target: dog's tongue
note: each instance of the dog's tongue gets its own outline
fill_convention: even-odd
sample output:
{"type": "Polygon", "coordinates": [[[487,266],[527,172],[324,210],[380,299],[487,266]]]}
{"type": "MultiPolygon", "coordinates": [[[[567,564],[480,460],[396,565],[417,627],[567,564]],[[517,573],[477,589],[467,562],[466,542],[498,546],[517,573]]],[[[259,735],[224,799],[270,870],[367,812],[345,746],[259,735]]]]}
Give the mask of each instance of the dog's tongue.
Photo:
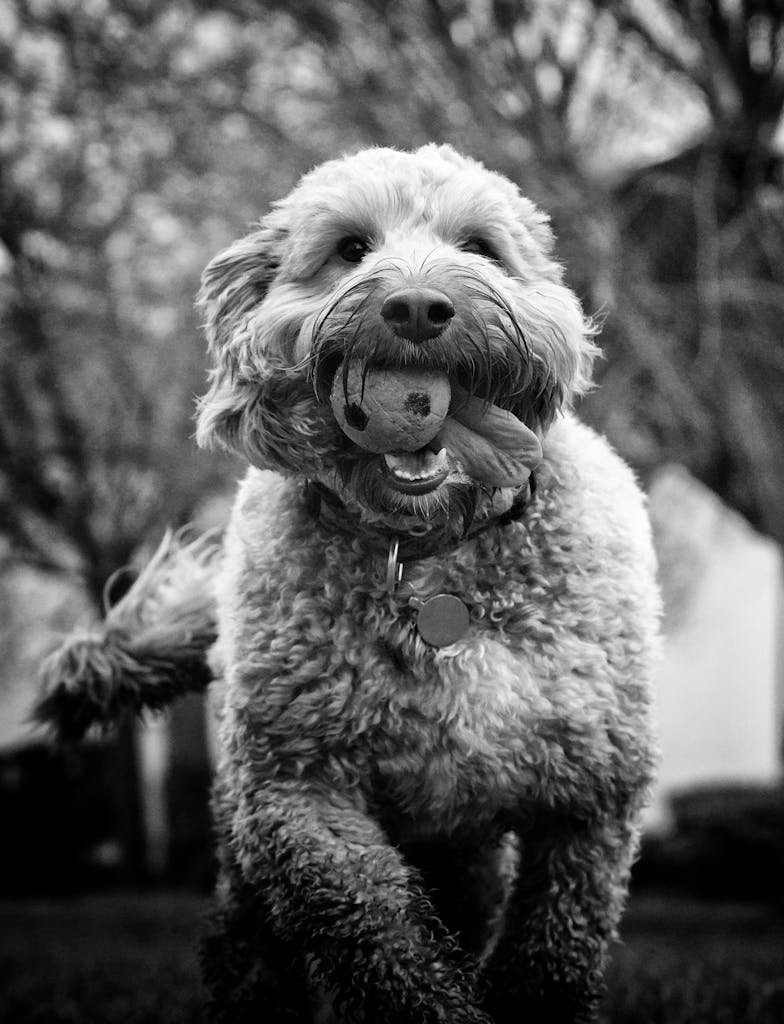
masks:
{"type": "Polygon", "coordinates": [[[541,445],[538,436],[511,413],[454,387],[453,392],[453,406],[436,439],[463,468],[472,479],[492,487],[512,487],[525,482],[542,457],[541,445]]]}

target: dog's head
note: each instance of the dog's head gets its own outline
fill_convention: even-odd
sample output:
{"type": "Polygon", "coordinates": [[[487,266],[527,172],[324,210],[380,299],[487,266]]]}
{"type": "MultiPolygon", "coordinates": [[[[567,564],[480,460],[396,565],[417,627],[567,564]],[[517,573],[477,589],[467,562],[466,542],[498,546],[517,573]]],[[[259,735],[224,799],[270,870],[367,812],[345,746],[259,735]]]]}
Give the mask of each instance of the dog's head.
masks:
{"type": "Polygon", "coordinates": [[[200,297],[213,364],[210,389],[200,406],[197,435],[200,444],[217,443],[245,456],[251,464],[320,481],[339,492],[344,500],[367,515],[436,521],[494,491],[522,485],[538,457],[538,440],[559,410],[588,388],[595,349],[591,328],[552,257],[553,238],[546,217],[507,180],[445,146],[428,145],[412,153],[377,148],[317,167],[249,234],[215,257],[204,272],[200,297]],[[380,428],[365,434],[367,393],[381,410],[380,428]],[[409,414],[415,426],[406,435],[400,424],[409,414]]]}

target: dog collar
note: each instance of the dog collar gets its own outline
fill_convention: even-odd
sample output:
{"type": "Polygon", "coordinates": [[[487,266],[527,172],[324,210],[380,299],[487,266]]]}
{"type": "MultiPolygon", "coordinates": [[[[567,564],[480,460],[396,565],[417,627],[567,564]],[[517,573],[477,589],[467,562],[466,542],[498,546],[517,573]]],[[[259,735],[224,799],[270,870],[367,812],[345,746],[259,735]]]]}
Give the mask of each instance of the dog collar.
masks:
{"type": "MultiPolygon", "coordinates": [[[[456,548],[493,528],[501,528],[521,518],[536,492],[536,481],[533,472],[525,489],[516,497],[508,510],[500,515],[469,528],[461,536],[436,545],[425,544],[426,536],[401,538],[398,534],[366,534],[369,544],[387,555],[385,588],[388,595],[404,600],[416,613],[415,624],[420,637],[431,646],[438,648],[450,645],[464,636],[470,624],[469,606],[457,595],[444,592],[437,592],[421,598],[403,578],[404,561],[417,560],[448,552],[456,548]]],[[[356,535],[356,523],[351,528],[347,524],[349,514],[344,504],[336,494],[320,482],[308,481],[305,488],[306,507],[311,515],[323,525],[356,535]],[[326,523],[321,519],[325,504],[333,514],[326,523]]]]}
{"type": "Polygon", "coordinates": [[[532,471],[526,484],[506,511],[486,521],[471,525],[460,535],[446,538],[441,534],[401,535],[393,530],[375,529],[358,522],[335,492],[319,481],[308,480],[305,484],[304,495],[306,509],[313,518],[327,528],[361,537],[370,546],[386,554],[392,541],[398,539],[398,556],[405,561],[415,560],[445,554],[493,528],[500,528],[521,518],[536,494],[537,487],[535,475],[532,471]],[[325,508],[331,513],[327,520],[323,515],[325,508]]]}

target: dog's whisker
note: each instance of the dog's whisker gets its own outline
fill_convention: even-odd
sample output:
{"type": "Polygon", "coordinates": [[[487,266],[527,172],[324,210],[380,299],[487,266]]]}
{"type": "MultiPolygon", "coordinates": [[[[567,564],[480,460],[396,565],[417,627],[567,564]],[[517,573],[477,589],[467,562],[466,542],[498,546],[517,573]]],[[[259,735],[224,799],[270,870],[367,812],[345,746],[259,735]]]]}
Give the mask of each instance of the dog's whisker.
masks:
{"type": "MultiPolygon", "coordinates": [[[[487,402],[516,407],[534,378],[531,345],[508,299],[474,267],[449,268],[438,248],[433,248],[412,268],[401,258],[390,256],[381,259],[363,276],[338,289],[315,323],[313,349],[308,366],[317,394],[323,402],[334,371],[341,362],[359,360],[363,363],[362,380],[366,380],[367,368],[374,365],[440,367],[450,376],[457,377],[470,392],[479,395],[487,402]],[[395,284],[388,279],[392,267],[396,274],[426,277],[437,272],[448,277],[447,291],[461,288],[460,316],[453,327],[424,346],[399,338],[393,339],[378,313],[383,294],[395,284]]],[[[348,397],[347,378],[344,372],[344,394],[348,397]]]]}
{"type": "Polygon", "coordinates": [[[351,282],[346,286],[339,288],[320,314],[313,328],[314,337],[320,334],[324,324],[331,318],[339,307],[349,305],[349,320],[361,308],[363,303],[367,301],[370,295],[383,281],[382,275],[375,273],[351,282]],[[360,301],[356,306],[350,306],[350,300],[354,298],[355,293],[359,293],[360,301]]]}
{"type": "Polygon", "coordinates": [[[488,387],[491,378],[492,354],[490,341],[486,323],[479,319],[478,314],[472,312],[472,317],[476,331],[474,332],[469,331],[468,337],[470,341],[481,361],[481,379],[487,382],[488,387]],[[478,341],[476,335],[478,335],[478,341]]]}
{"type": "Polygon", "coordinates": [[[428,270],[428,260],[432,263],[436,263],[436,254],[438,251],[438,247],[434,247],[421,258],[418,270],[419,274],[426,277],[428,270]]]}

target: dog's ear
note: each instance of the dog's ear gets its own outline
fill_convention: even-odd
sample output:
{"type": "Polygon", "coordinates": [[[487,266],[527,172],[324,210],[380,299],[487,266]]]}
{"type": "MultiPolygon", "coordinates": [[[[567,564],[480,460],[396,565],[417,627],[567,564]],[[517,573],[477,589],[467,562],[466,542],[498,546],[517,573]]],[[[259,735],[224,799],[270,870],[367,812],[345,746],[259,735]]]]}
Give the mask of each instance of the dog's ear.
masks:
{"type": "Polygon", "coordinates": [[[593,341],[600,328],[599,324],[584,315],[580,302],[572,291],[560,283],[544,280],[525,287],[518,292],[515,305],[519,326],[531,349],[532,363],[532,381],[526,396],[525,421],[534,429],[545,429],[557,413],[592,388],[592,363],[600,351],[593,341]]]}
{"type": "Polygon", "coordinates": [[[517,223],[526,237],[532,239],[542,256],[551,258],[555,244],[555,237],[550,222],[550,217],[530,200],[518,191],[517,199],[514,205],[517,223]]]}
{"type": "Polygon", "coordinates": [[[236,241],[213,258],[203,272],[196,305],[205,315],[205,328],[210,354],[217,360],[237,359],[236,347],[243,343],[237,335],[237,329],[244,317],[262,301],[280,266],[283,244],[287,236],[286,231],[268,217],[258,229],[236,241]]]}
{"type": "Polygon", "coordinates": [[[198,405],[196,440],[201,447],[220,447],[236,451],[243,423],[253,396],[260,387],[259,375],[264,372],[264,355],[255,341],[252,314],[264,298],[277,273],[286,233],[267,218],[258,229],[238,240],[214,257],[203,272],[196,306],[204,315],[204,328],[213,365],[209,375],[210,388],[198,405]]]}
{"type": "Polygon", "coordinates": [[[322,464],[333,441],[330,432],[339,430],[333,421],[322,422],[308,374],[289,365],[279,352],[267,350],[269,335],[264,336],[264,319],[258,310],[276,276],[288,235],[285,228],[277,224],[275,211],[253,232],[214,257],[204,272],[197,305],[205,314],[205,329],[213,365],[209,375],[209,391],[198,403],[196,439],[201,447],[217,447],[238,454],[257,467],[297,473],[322,464]]]}
{"type": "Polygon", "coordinates": [[[552,255],[556,240],[548,216],[513,186],[515,193],[513,203],[514,223],[510,228],[520,258],[519,275],[521,286],[516,295],[515,305],[521,331],[530,347],[532,359],[532,381],[525,398],[524,420],[534,429],[545,429],[559,411],[591,389],[593,361],[600,352],[593,339],[599,332],[600,324],[585,315],[577,297],[563,282],[563,268],[552,255]]]}

